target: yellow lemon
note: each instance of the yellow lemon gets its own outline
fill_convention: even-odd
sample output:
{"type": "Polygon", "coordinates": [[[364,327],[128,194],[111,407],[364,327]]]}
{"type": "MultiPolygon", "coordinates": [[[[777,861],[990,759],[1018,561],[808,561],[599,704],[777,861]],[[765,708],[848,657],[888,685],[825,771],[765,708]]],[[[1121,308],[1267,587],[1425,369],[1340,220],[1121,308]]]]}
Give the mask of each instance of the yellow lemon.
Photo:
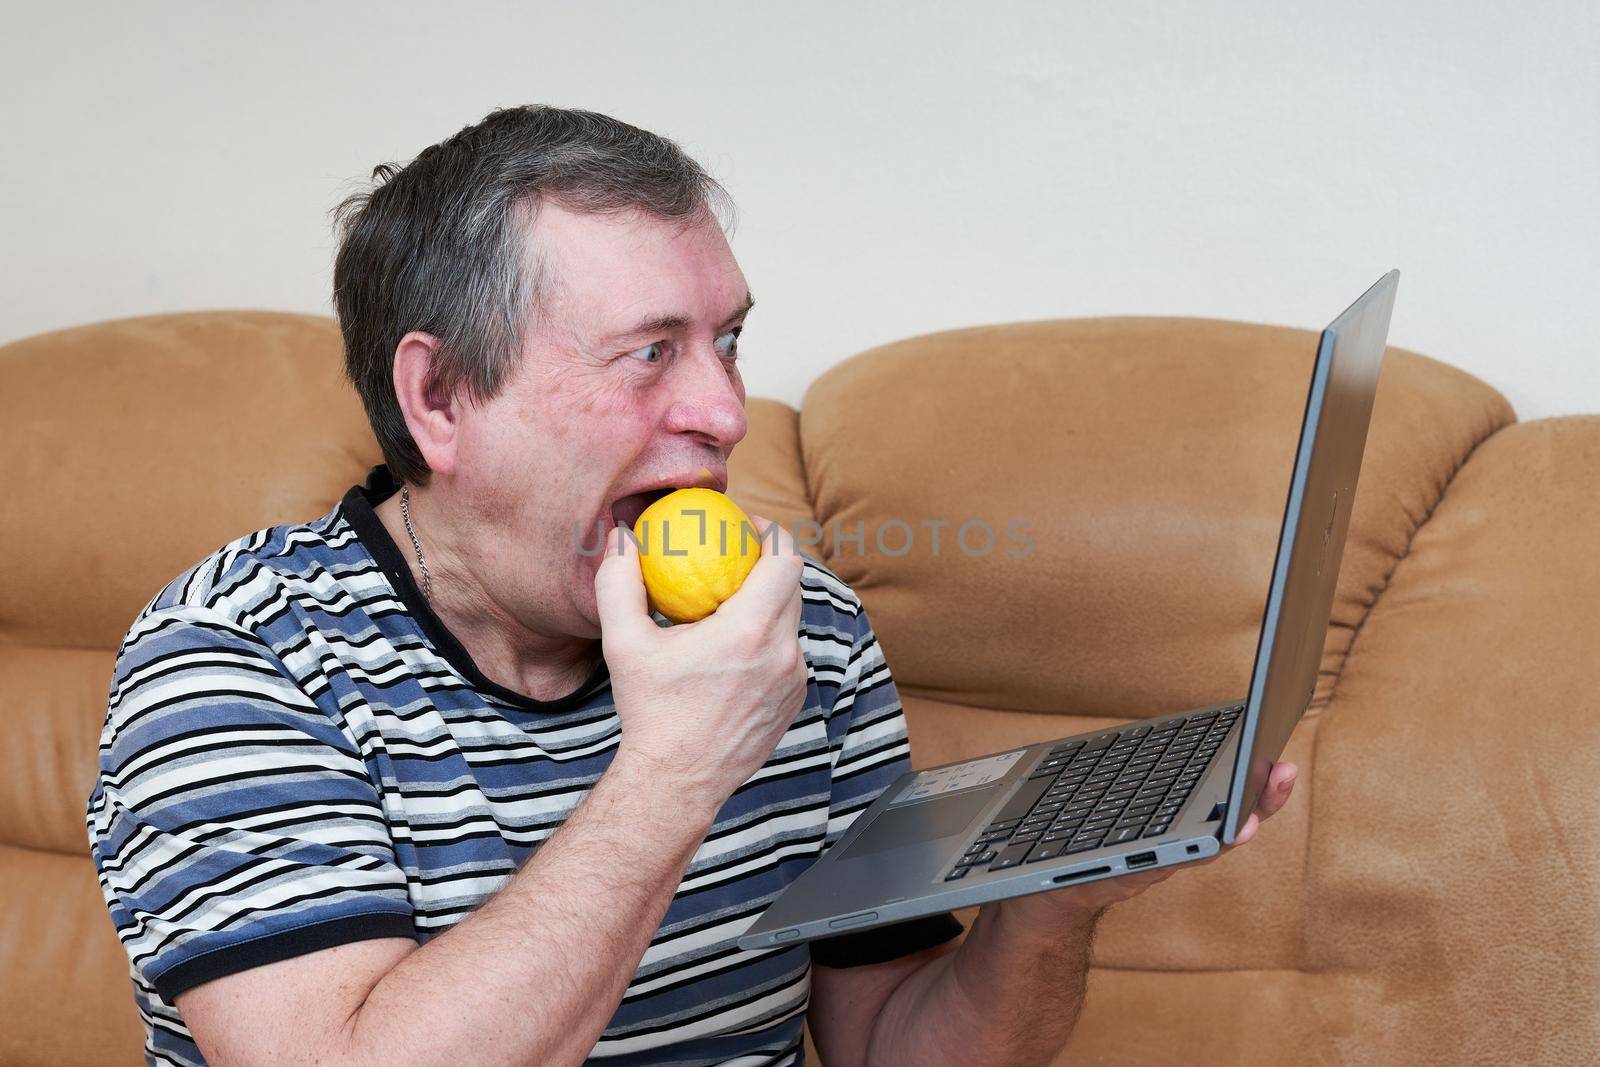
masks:
{"type": "Polygon", "coordinates": [[[675,623],[693,622],[707,617],[738,590],[761,554],[759,533],[746,514],[728,496],[709,488],[687,488],[674,491],[648,506],[632,527],[640,548],[640,567],[651,607],[675,623]]]}

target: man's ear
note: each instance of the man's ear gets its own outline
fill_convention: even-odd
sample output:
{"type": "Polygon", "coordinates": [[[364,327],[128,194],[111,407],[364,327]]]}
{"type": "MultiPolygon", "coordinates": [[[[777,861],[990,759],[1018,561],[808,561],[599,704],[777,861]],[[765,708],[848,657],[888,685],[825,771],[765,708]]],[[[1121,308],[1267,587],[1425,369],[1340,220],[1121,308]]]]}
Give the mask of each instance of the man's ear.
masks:
{"type": "Polygon", "coordinates": [[[414,330],[405,335],[397,346],[393,363],[393,385],[396,397],[412,437],[431,471],[445,474],[453,469],[461,411],[455,397],[440,389],[432,370],[442,342],[434,335],[414,330]]]}

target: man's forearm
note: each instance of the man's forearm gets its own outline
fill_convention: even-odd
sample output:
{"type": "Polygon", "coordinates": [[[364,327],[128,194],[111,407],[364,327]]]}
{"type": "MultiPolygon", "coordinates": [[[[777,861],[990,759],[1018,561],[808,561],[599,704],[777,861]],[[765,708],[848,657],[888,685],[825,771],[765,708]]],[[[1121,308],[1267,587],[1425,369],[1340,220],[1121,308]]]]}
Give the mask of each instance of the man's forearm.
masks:
{"type": "Polygon", "coordinates": [[[927,963],[903,981],[885,1003],[873,1027],[867,1060],[869,1067],[909,1064],[1014,1067],[1048,1063],[1066,1042],[1081,1012],[1098,912],[1065,910],[1043,898],[1023,897],[984,906],[958,950],[927,963]]]}
{"type": "Polygon", "coordinates": [[[454,928],[408,955],[375,985],[343,1033],[349,1060],[374,1063],[461,1062],[582,1063],[612,1017],[695,852],[713,822],[715,811],[668,794],[671,782],[656,768],[626,760],[622,753],[566,823],[497,895],[454,928]]]}

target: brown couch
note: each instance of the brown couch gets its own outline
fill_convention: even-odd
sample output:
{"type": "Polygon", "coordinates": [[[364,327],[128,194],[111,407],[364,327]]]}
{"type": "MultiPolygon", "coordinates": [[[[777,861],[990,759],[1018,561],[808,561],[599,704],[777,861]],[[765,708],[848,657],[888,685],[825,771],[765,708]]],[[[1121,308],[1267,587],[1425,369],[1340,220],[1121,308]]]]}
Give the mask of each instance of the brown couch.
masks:
{"type": "MultiPolygon", "coordinates": [[[[1293,803],[1240,853],[1179,876],[1106,915],[1095,950],[1088,1005],[1062,1063],[1592,1063],[1600,1049],[1600,661],[1600,416],[1517,422],[1506,400],[1477,379],[1429,358],[1391,349],[1382,382],[1315,703],[1284,754],[1303,768],[1293,803]]],[[[751,434],[735,455],[733,494],[754,511],[825,533],[816,551],[864,597],[902,689],[919,766],[1112,722],[1234,697],[1246,686],[1314,345],[1309,332],[1206,320],[1120,318],[990,327],[916,338],[864,354],[822,375],[798,412],[774,401],[751,401],[751,434]],[[1000,536],[988,557],[962,553],[954,538],[966,520],[985,520],[1000,536]],[[1006,554],[1007,522],[1022,521],[1035,549],[1023,559],[1006,554]],[[926,520],[948,520],[937,557],[926,520]],[[847,540],[861,522],[868,551],[847,540]]],[[[33,338],[0,348],[0,468],[13,472],[0,504],[0,711],[8,744],[0,804],[0,1063],[110,1064],[139,1062],[140,1032],[120,951],[87,860],[83,816],[114,651],[133,615],[164,582],[203,554],[249,529],[321,515],[379,456],[352,392],[339,379],[337,333],[326,319],[255,311],[127,319],[33,338]]]]}

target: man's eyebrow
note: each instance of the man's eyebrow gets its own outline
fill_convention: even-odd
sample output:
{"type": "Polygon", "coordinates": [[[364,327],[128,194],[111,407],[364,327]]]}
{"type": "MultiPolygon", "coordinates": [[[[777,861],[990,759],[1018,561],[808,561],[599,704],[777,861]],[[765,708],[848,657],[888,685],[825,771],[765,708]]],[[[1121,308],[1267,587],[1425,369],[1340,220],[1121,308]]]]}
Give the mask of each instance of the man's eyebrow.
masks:
{"type": "MultiPolygon", "coordinates": [[[[605,341],[610,342],[647,335],[663,333],[681,329],[689,325],[691,320],[680,314],[668,314],[651,317],[640,322],[630,329],[610,335],[605,341]]],[[[748,313],[753,307],[755,302],[748,290],[743,301],[718,327],[724,328],[748,313]]]]}
{"type": "Polygon", "coordinates": [[[720,327],[725,327],[731,324],[736,320],[745,315],[754,307],[755,302],[752,296],[748,290],[744,299],[740,306],[725,319],[720,325],[720,327]]]}

